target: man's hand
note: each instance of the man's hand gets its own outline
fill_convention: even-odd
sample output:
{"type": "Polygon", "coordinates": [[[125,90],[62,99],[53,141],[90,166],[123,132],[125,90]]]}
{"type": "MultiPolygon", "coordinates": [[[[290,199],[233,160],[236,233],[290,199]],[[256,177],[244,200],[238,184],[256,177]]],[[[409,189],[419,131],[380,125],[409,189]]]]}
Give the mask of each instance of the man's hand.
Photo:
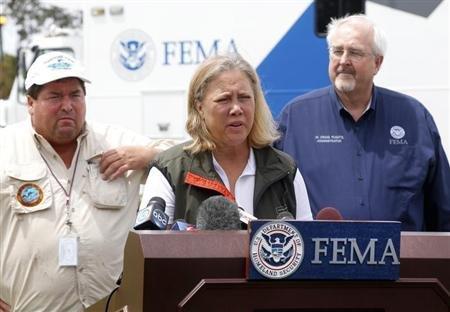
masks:
{"type": "Polygon", "coordinates": [[[154,147],[142,146],[125,146],[107,151],[103,154],[100,160],[100,173],[102,173],[102,178],[109,181],[113,180],[122,175],[129,170],[135,170],[142,169],[148,166],[150,162],[160,150],[154,147]]]}
{"type": "Polygon", "coordinates": [[[0,300],[0,312],[10,312],[10,306],[5,302],[1,299],[0,300]]]}

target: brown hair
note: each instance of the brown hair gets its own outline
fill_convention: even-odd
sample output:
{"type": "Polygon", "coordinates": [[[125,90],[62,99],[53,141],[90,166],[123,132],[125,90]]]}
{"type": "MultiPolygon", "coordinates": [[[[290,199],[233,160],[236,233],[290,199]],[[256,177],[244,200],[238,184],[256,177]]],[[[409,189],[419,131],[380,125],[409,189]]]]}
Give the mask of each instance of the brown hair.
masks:
{"type": "MultiPolygon", "coordinates": [[[[26,92],[27,95],[34,99],[37,99],[42,89],[45,85],[39,85],[33,84],[26,92]]],[[[82,80],[78,78],[76,78],[79,82],[84,94],[85,96],[86,94],[85,82],[82,80]]],[[[61,79],[65,79],[67,78],[63,78],[61,79]]],[[[68,78],[70,78],[69,76],[68,78]]]]}

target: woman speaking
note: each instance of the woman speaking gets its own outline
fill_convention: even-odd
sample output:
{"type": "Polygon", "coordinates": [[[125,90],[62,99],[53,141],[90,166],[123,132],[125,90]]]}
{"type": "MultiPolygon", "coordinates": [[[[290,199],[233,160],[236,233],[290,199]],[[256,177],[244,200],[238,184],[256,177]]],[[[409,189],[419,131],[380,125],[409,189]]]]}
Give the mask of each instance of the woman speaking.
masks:
{"type": "Polygon", "coordinates": [[[250,64],[238,54],[211,57],[199,65],[190,83],[188,98],[188,117],[186,128],[192,140],[173,147],[159,154],[152,164],[145,187],[140,209],[145,208],[147,201],[156,196],[163,198],[166,203],[166,213],[170,216],[169,224],[178,219],[184,219],[188,222],[195,224],[199,205],[206,199],[215,195],[222,195],[258,218],[273,219],[289,213],[297,220],[313,220],[306,189],[303,179],[291,157],[270,145],[278,138],[276,126],[264,97],[257,74],[250,64]]]}

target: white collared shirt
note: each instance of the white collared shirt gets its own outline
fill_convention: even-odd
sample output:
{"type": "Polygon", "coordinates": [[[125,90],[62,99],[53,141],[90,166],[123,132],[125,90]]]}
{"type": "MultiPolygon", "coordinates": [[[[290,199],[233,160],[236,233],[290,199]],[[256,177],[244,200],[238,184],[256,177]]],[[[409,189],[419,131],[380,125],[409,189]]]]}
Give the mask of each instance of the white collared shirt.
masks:
{"type": "Polygon", "coordinates": [[[75,165],[75,159],[69,169],[47,141],[33,130],[29,120],[0,130],[0,297],[18,311],[80,311],[108,295],[115,286],[116,281],[122,270],[123,250],[128,233],[135,221],[139,197],[139,185],[142,181],[145,170],[129,171],[125,176],[109,182],[100,178],[98,162],[89,163],[88,159],[100,152],[124,145],[149,145],[150,139],[117,127],[89,124],[86,128],[86,133],[78,138],[79,158],[75,174],[74,181],[70,181],[75,165]],[[69,182],[73,184],[70,201],[72,229],[72,233],[78,237],[78,267],[61,267],[58,263],[58,239],[67,232],[65,207],[66,195],[49,171],[49,166],[64,188],[68,188],[69,182]],[[23,185],[31,186],[30,197],[19,191],[23,185]],[[33,193],[37,194],[42,192],[42,198],[26,203],[37,198],[33,193]],[[42,159],[41,153],[48,163],[48,168],[42,159]]]}

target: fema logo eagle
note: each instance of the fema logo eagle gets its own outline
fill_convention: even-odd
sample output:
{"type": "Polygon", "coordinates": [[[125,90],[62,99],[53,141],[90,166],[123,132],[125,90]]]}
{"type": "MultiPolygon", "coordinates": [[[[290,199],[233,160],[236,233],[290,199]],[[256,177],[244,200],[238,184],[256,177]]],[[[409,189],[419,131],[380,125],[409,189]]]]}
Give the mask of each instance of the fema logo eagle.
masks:
{"type": "Polygon", "coordinates": [[[260,274],[270,279],[283,279],[294,273],[300,266],[302,262],[304,254],[304,245],[302,236],[296,228],[290,224],[285,222],[270,222],[260,227],[253,237],[250,246],[250,257],[254,267],[260,274]]]}
{"type": "Polygon", "coordinates": [[[143,31],[135,29],[129,29],[119,34],[114,41],[111,48],[111,60],[113,69],[122,79],[130,81],[138,81],[143,79],[148,76],[153,69],[156,58],[156,50],[155,45],[150,37],[143,31]]]}
{"type": "Polygon", "coordinates": [[[402,139],[405,135],[406,132],[405,131],[401,126],[394,126],[390,128],[390,133],[392,137],[392,138],[397,139],[402,139]]]}

